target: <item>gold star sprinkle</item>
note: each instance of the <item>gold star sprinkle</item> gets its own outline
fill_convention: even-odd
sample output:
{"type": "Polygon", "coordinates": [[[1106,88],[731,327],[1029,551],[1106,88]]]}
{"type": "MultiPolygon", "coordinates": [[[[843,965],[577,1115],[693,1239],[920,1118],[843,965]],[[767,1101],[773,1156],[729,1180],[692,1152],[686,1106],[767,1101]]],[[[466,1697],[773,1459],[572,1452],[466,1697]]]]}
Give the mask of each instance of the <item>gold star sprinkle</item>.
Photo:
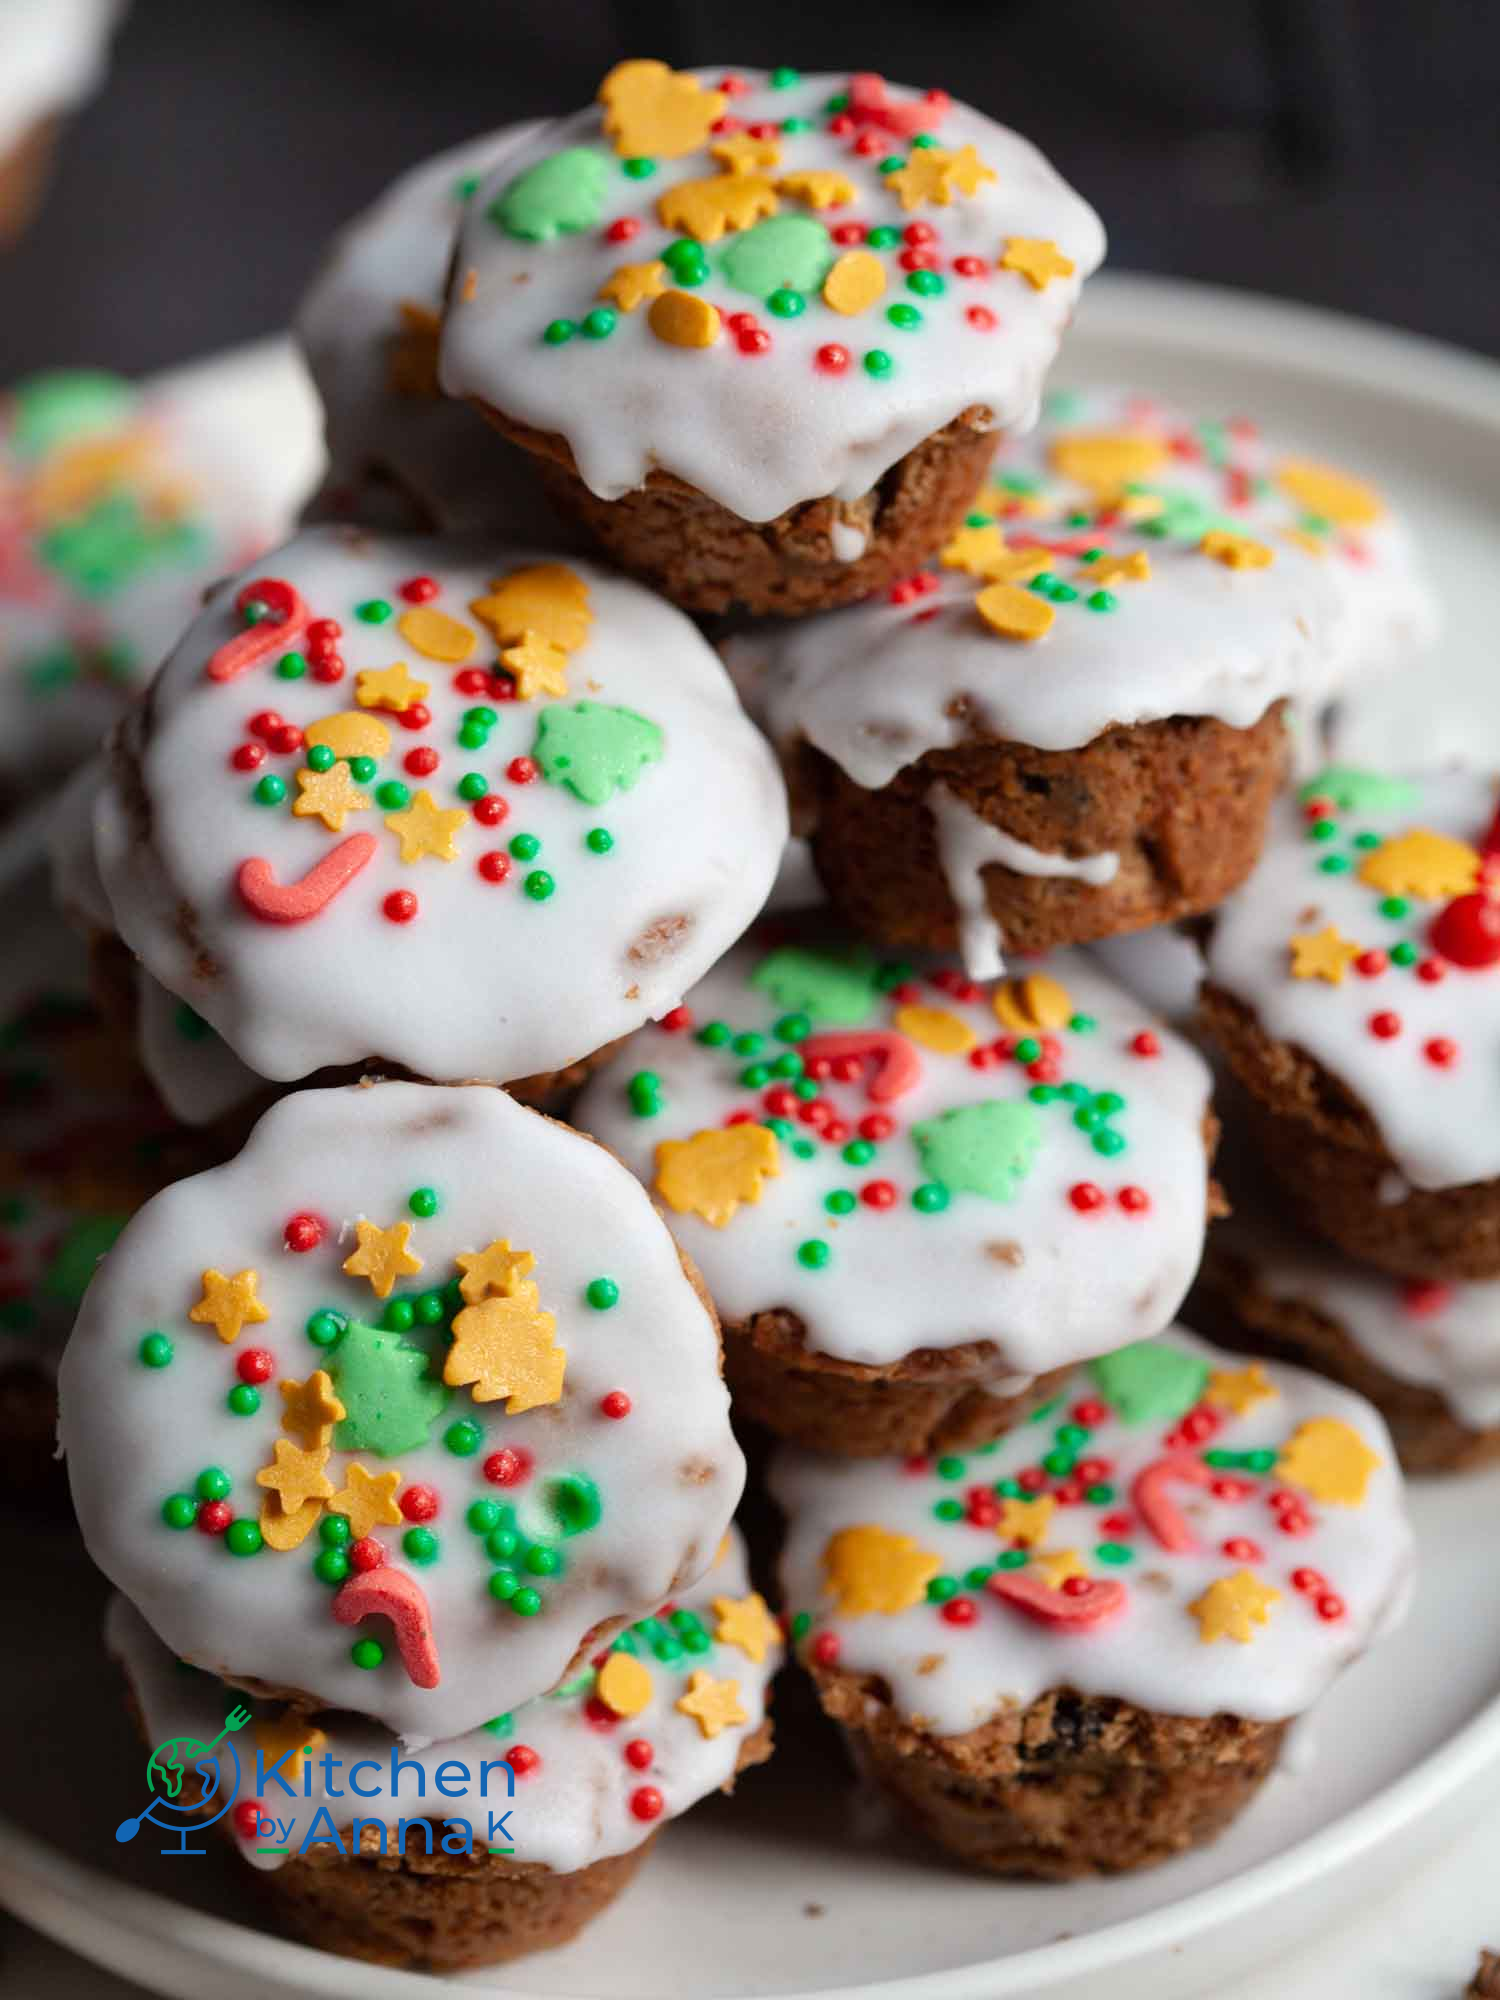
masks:
{"type": "Polygon", "coordinates": [[[903,210],[912,211],[927,201],[942,207],[951,204],[955,191],[965,196],[973,196],[984,183],[996,181],[995,172],[983,162],[972,145],[966,144],[957,153],[935,147],[914,149],[905,165],[885,175],[885,182],[899,197],[903,210]]]}
{"type": "Polygon", "coordinates": [[[725,233],[749,228],[779,211],[779,199],[771,182],[758,174],[733,172],[714,178],[682,182],[662,194],[657,201],[657,213],[662,225],[703,243],[718,242],[725,233]]]}
{"type": "Polygon", "coordinates": [[[307,1716],[288,1708],[279,1717],[258,1719],[253,1723],[253,1735],[262,1756],[262,1768],[269,1774],[272,1770],[295,1790],[300,1785],[308,1754],[316,1757],[327,1745],[326,1733],[310,1723],[307,1716]]]}
{"type": "Polygon", "coordinates": [[[491,581],[489,594],[470,603],[470,610],[490,632],[497,645],[502,647],[520,642],[530,630],[567,652],[578,650],[588,637],[592,621],[587,582],[564,564],[526,565],[491,581]]]}
{"type": "Polygon", "coordinates": [[[457,835],[467,823],[468,815],[462,808],[440,809],[425,786],[414,792],[408,808],[385,815],[385,825],[400,838],[400,860],[408,865],[428,856],[449,862],[459,858],[457,835]]]}
{"type": "Polygon", "coordinates": [[[324,1471],[331,1452],[326,1444],[308,1450],[279,1436],[273,1445],[273,1462],[256,1472],[255,1482],[278,1495],[282,1516],[294,1516],[309,1502],[329,1499],[335,1492],[324,1471]]]}
{"type": "Polygon", "coordinates": [[[1051,1496],[1042,1495],[1032,1499],[1008,1498],[1003,1501],[1000,1520],[994,1532],[1000,1540],[1017,1543],[1026,1548],[1035,1549],[1045,1539],[1056,1503],[1051,1496]]]}
{"type": "Polygon", "coordinates": [[[341,832],[347,814],[369,808],[370,800],[354,783],[347,762],[339,760],[322,772],[307,767],[296,772],[299,795],[292,808],[295,816],[320,818],[328,830],[341,832]]]}
{"type": "Polygon", "coordinates": [[[953,537],[940,554],[943,565],[992,582],[1003,581],[1025,583],[1048,568],[1052,558],[1044,549],[1010,549],[998,524],[989,523],[978,527],[965,526],[953,537]]]}
{"type": "Polygon", "coordinates": [[[976,596],[975,605],[987,625],[1000,637],[1023,642],[1033,642],[1040,639],[1050,630],[1056,615],[1053,605],[1035,593],[1008,581],[990,585],[976,596]]]}
{"type": "Polygon", "coordinates": [[[1280,1391],[1268,1376],[1260,1363],[1254,1362],[1243,1369],[1235,1371],[1215,1371],[1209,1378],[1206,1394],[1208,1402],[1231,1410],[1237,1415],[1245,1415],[1263,1401],[1279,1399],[1280,1391]]]}
{"type": "Polygon", "coordinates": [[[1061,252],[1051,240],[1013,237],[1008,239],[999,262],[1002,269],[1019,274],[1035,290],[1044,290],[1055,278],[1072,276],[1076,268],[1074,261],[1061,252]]]}
{"type": "Polygon", "coordinates": [[[399,1277],[415,1274],[423,1268],[423,1260],[408,1248],[413,1225],[403,1220],[385,1230],[370,1221],[361,1219],[356,1224],[358,1246],[344,1262],[342,1269],[347,1275],[368,1277],[376,1296],[387,1298],[399,1277]]]}
{"type": "Polygon", "coordinates": [[[1359,870],[1359,880],[1387,895],[1415,896],[1428,900],[1444,900],[1464,894],[1477,885],[1481,857],[1467,842],[1423,828],[1414,828],[1383,841],[1364,858],[1359,870]]]}
{"type": "Polygon", "coordinates": [[[424,700],[430,690],[430,684],[413,679],[403,661],[388,668],[360,671],[356,677],[356,700],[362,708],[377,708],[400,712],[424,700]]]}
{"type": "Polygon", "coordinates": [[[718,1643],[735,1646],[756,1664],[764,1663],[770,1647],[779,1640],[780,1628],[759,1593],[752,1592],[743,1599],[717,1597],[712,1600],[712,1608],[716,1616],[715,1639],[718,1643]]]}
{"type": "Polygon", "coordinates": [[[1249,537],[1226,530],[1212,530],[1204,535],[1199,545],[1200,552],[1232,570],[1269,567],[1274,562],[1274,551],[1268,546],[1249,537]]]}
{"type": "Polygon", "coordinates": [[[361,1462],[353,1461],[347,1465],[345,1487],[331,1495],[329,1502],[330,1510],[344,1515],[349,1519],[351,1539],[358,1542],[379,1525],[399,1526],[404,1518],[395,1497],[402,1480],[400,1470],[392,1469],[373,1475],[361,1462]]]}
{"type": "Polygon", "coordinates": [[[1349,965],[1361,955],[1361,947],[1342,935],[1335,924],[1329,924],[1317,934],[1295,934],[1290,941],[1292,977],[1299,980],[1318,978],[1334,986],[1341,985],[1349,965]]]}
{"type": "Polygon", "coordinates": [[[1029,1568],[1040,1575],[1049,1589],[1060,1590],[1070,1578],[1088,1575],[1078,1549],[1070,1549],[1043,1552],[1033,1556],[1029,1568]]]}
{"type": "Polygon", "coordinates": [[[569,655],[535,631],[527,631],[520,642],[503,650],[500,656],[501,664],[514,676],[516,696],[528,702],[540,695],[558,698],[564,697],[568,691],[566,671],[569,655]]]}
{"type": "Polygon", "coordinates": [[[1263,1583],[1250,1570],[1242,1569],[1232,1575],[1217,1580],[1187,1608],[1198,1619],[1200,1641],[1207,1645],[1225,1637],[1241,1644],[1249,1643],[1256,1635],[1256,1627],[1265,1625],[1269,1619],[1270,1608],[1280,1597],[1279,1591],[1263,1583]]]}
{"type": "Polygon", "coordinates": [[[748,1714],[740,1703],[738,1682],[731,1679],[718,1680],[702,1669],[693,1671],[688,1690],[675,1704],[676,1710],[695,1719],[704,1738],[712,1740],[729,1727],[747,1722],[748,1714]]]}
{"type": "Polygon", "coordinates": [[[492,1297],[463,1309],[452,1321],[453,1339],[445,1357],[443,1379],[451,1387],[471,1386],[474,1400],[482,1403],[506,1398],[507,1416],[560,1401],[565,1374],[566,1350],[554,1344],[556,1324],[554,1315],[539,1308],[537,1286],[523,1282],[512,1296],[492,1297]]]}
{"type": "Polygon", "coordinates": [[[625,313],[632,313],[642,304],[660,295],[666,288],[666,268],[659,260],[625,265],[616,268],[600,287],[597,296],[614,304],[625,313]]]}
{"type": "Polygon", "coordinates": [[[906,1535],[863,1523],[840,1530],[827,1542],[822,1560],[828,1588],[835,1598],[838,1615],[852,1618],[874,1613],[893,1616],[924,1600],[928,1582],[942,1570],[941,1560],[906,1535]]]}
{"type": "Polygon", "coordinates": [[[230,1277],[211,1267],[201,1274],[202,1296],[189,1312],[188,1319],[197,1324],[212,1325],[223,1343],[232,1345],[246,1324],[263,1324],[270,1316],[269,1310],[257,1297],[258,1273],[252,1269],[243,1270],[230,1277]]]}
{"type": "Polygon", "coordinates": [[[606,106],[602,128],[613,140],[618,154],[625,158],[677,159],[695,151],[707,141],[713,126],[727,111],[729,99],[721,92],[708,89],[690,72],[676,72],[658,59],[629,59],[612,67],[599,87],[598,98],[606,106]]]}
{"type": "Polygon", "coordinates": [[[481,1253],[461,1253],[454,1260],[463,1274],[460,1284],[461,1294],[466,1303],[477,1304],[489,1295],[514,1296],[520,1288],[519,1281],[528,1277],[535,1267],[535,1256],[528,1250],[512,1251],[506,1239],[493,1240],[481,1253]]]}
{"type": "Polygon", "coordinates": [[[1301,1424],[1283,1448],[1277,1462],[1278,1475],[1325,1504],[1362,1506],[1370,1476],[1382,1461],[1352,1426],[1336,1418],[1316,1418],[1301,1424]]]}
{"type": "Polygon", "coordinates": [[[304,1447],[314,1448],[330,1443],[332,1426],[346,1417],[345,1407],[333,1391],[331,1379],[326,1371],[318,1368],[303,1383],[290,1379],[281,1381],[280,1390],[283,1404],[282,1427],[304,1447]]]}

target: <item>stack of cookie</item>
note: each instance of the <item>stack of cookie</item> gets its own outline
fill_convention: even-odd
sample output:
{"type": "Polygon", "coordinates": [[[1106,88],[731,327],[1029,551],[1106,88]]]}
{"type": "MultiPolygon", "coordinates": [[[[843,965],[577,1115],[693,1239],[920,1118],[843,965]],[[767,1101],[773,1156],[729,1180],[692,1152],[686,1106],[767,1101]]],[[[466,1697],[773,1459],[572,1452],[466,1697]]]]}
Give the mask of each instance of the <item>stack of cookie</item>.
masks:
{"type": "Polygon", "coordinates": [[[1500,1447],[1500,1141],[1494,1040],[1500,961],[1500,798],[1493,778],[1457,771],[1413,776],[1332,766],[1280,803],[1261,866],[1218,916],[1208,945],[1204,1021],[1248,1096],[1250,1133],[1284,1201],[1281,1215],[1239,1214],[1211,1250],[1203,1284],[1224,1324],[1260,1350],[1304,1360],[1371,1397],[1385,1413],[1409,1470],[1453,1470],[1492,1458],[1500,1447]]]}
{"type": "Polygon", "coordinates": [[[1098,219],[1017,136],[937,91],[868,75],[676,74],[655,61],[618,65],[587,111],[484,141],[417,172],[347,235],[302,316],[327,406],[333,465],[316,522],[213,594],[115,735],[58,836],[59,887],[94,939],[96,969],[173,1110],[224,1140],[272,1101],[236,1160],[160,1195],[112,1251],[86,1302],[63,1375],[74,1496],[94,1555],[129,1599],[110,1628],[148,1734],[201,1735],[222,1704],[293,1762],[334,1834],[357,1810],[309,1775],[323,1758],[398,1739],[471,1766],[497,1737],[518,1811],[516,1852],[420,1851],[384,1790],[347,1843],[265,1850],[280,1792],[242,1797],[233,1824],[288,1923],[334,1950],[438,1966],[502,1957],[570,1936],[622,1881],[653,1830],[766,1751],[765,1689],[779,1642],[726,1537],[743,1464],[728,1431],[722,1367],[739,1415],[788,1449],[774,1473],[791,1636],[867,1768],[965,1861],[1048,1877],[1140,1865],[1212,1836],[1272,1769],[1286,1726],[1401,1613],[1411,1541],[1390,1438],[1359,1397],[1282,1368],[1211,1357],[1174,1325],[1215,1203],[1208,1066],[1085,953],[1086,942],[1211,910],[1253,868],[1286,762],[1286,712],[1313,717],[1426,615],[1400,531],[1368,488],[1244,426],[1197,424],[1139,396],[1058,407],[1034,442],[1043,382],[1084,280],[1103,255],[1098,219]],[[789,829],[784,770],[832,907],[752,928],[770,892],[789,829]]]}

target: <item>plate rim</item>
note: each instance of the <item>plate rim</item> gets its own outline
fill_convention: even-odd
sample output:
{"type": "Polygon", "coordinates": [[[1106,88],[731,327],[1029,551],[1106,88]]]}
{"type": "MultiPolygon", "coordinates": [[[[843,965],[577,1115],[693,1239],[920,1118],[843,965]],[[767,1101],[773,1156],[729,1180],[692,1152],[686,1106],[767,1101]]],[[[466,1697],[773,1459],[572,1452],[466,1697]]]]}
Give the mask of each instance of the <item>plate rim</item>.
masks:
{"type": "MultiPolygon", "coordinates": [[[[1124,1968],[1168,1943],[1181,1952],[1210,1929],[1242,1921],[1323,1875],[1341,1871],[1484,1781],[1487,1765],[1500,1759],[1500,1690],[1454,1735],[1369,1799],[1281,1853],[1219,1883],[1078,1937],[942,1970],[778,1994],[773,2000],[973,2000],[978,1979],[992,2000],[1047,1993],[1070,1980],[1124,1968]]],[[[1246,289],[1136,273],[1107,273],[1091,282],[1080,310],[1084,338],[1146,340],[1157,348],[1371,390],[1500,432],[1500,363],[1452,344],[1371,320],[1246,289]]],[[[183,1958],[277,1981],[289,1991],[343,2000],[351,1962],[114,1878],[0,1815],[0,1906],[93,1963],[110,1964],[109,1926],[183,1958]]],[[[432,1975],[364,1965],[357,1968],[364,2000],[414,2000],[433,1991],[432,1975]]],[[[554,2000],[530,1987],[506,1985],[493,1991],[507,2000],[554,2000]]],[[[1066,352],[1058,379],[1068,379],[1066,352]]],[[[275,336],[256,347],[280,346],[275,336]]]]}

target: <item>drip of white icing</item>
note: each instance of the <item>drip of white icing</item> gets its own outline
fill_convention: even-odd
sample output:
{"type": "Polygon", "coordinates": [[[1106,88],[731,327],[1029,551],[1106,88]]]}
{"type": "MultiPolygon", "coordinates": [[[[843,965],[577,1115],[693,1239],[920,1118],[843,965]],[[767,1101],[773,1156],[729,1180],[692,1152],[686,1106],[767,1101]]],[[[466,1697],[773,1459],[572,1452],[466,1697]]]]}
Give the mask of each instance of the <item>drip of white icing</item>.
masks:
{"type": "Polygon", "coordinates": [[[859,559],[864,553],[868,544],[868,537],[864,530],[843,521],[835,521],[831,527],[830,536],[832,551],[836,560],[843,563],[851,563],[859,559]]]}
{"type": "Polygon", "coordinates": [[[1078,858],[1036,849],[978,816],[942,783],[930,787],[925,802],[937,828],[941,868],[959,917],[959,949],[970,978],[997,978],[1004,970],[1003,935],[987,904],[983,869],[996,863],[1028,876],[1080,880],[1094,887],[1108,885],[1118,872],[1119,854],[1109,852],[1078,858]]]}

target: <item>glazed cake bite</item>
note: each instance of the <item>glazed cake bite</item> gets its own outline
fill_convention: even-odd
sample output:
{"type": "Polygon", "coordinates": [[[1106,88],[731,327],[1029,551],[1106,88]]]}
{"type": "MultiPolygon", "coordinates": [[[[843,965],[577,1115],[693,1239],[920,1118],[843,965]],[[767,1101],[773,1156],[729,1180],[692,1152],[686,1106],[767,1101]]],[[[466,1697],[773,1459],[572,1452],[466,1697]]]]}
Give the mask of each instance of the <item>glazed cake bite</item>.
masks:
{"type": "Polygon", "coordinates": [[[110,37],[121,10],[123,0],[9,0],[0,16],[0,247],[7,246],[24,232],[41,197],[59,128],[69,112],[94,92],[105,73],[110,37]]]}
{"type": "Polygon", "coordinates": [[[1104,254],[1100,222],[1026,140],[937,90],[915,92],[867,73],[803,76],[793,70],[675,73],[658,61],[617,64],[589,109],[538,129],[500,162],[465,207],[442,330],[441,381],[531,455],[551,494],[619,560],[689,610],[799,613],[855,600],[911,570],[957,525],[1002,431],[1034,421],[1040,387],[1083,282],[1104,254]]]}
{"type": "Polygon", "coordinates": [[[1024,952],[1127,933],[1212,909],[1252,868],[1286,757],[1285,706],[1318,712],[1366,654],[1390,658],[1423,623],[1426,601],[1399,524],[1382,517],[1373,492],[1330,468],[1280,454],[1245,428],[1142,415],[1138,399],[1113,394],[1060,400],[1036,440],[1003,446],[996,477],[936,561],[858,607],[792,626],[768,621],[728,642],[730,672],[785,759],[799,816],[830,898],[862,932],[894,948],[960,949],[973,977],[994,976],[1008,945],[1024,952]]]}
{"type": "Polygon", "coordinates": [[[265,546],[283,528],[282,495],[249,468],[256,454],[237,447],[233,425],[212,399],[163,383],[138,387],[118,377],[94,371],[60,371],[31,377],[0,396],[0,765],[11,804],[54,783],[87,757],[194,613],[208,585],[265,546]]]}
{"type": "MultiPolygon", "coordinates": [[[[783,1655],[779,1627],[749,1581],[743,1545],[731,1531],[703,1581],[625,1632],[552,1693],[491,1717],[469,1733],[408,1754],[395,1786],[390,1779],[395,1738],[349,1714],[312,1718],[256,1697],[236,1737],[242,1769],[286,1755],[281,1776],[267,1786],[264,1811],[294,1821],[290,1855],[270,1853],[256,1831],[248,1782],[234,1813],[220,1822],[249,1866],[261,1871],[268,1908],[286,1929],[320,1947],[374,1962],[444,1969],[494,1962],[567,1942],[630,1880],[657,1831],[770,1753],[767,1689],[783,1655]],[[513,1850],[486,1850],[485,1830],[508,1809],[513,1850]],[[425,1812],[446,1848],[432,1865],[418,1817],[425,1812]],[[341,1776],[363,1760],[358,1799],[341,1776]],[[455,1821],[472,1830],[474,1851],[463,1853],[455,1821]],[[322,1844],[301,1848],[321,1812],[322,1844]],[[403,1853],[399,1822],[408,1821],[403,1860],[383,1863],[376,1856],[403,1853]]],[[[203,1674],[187,1674],[131,1605],[117,1597],[107,1617],[108,1642],[128,1681],[146,1741],[217,1737],[240,1691],[203,1674]]]]}
{"type": "Polygon", "coordinates": [[[585,563],[325,528],[307,530],[262,566],[221,586],[116,737],[93,817],[98,870],[120,935],[160,983],[211,1023],[251,1071],[276,1083],[371,1061],[434,1080],[553,1078],[672,1005],[746,927],[767,896],[787,832],[784,792],[770,752],[744,715],[710,647],[682,615],[638,586],[585,563]]]}
{"type": "Polygon", "coordinates": [[[539,526],[535,483],[519,464],[507,481],[492,438],[467,409],[440,396],[437,380],[437,354],[443,292],[457,223],[486,173],[538,128],[521,124],[490,133],[409,170],[343,230],[297,312],[296,332],[323,405],[329,472],[319,507],[364,523],[385,520],[396,526],[529,537],[539,526]]]}
{"type": "Polygon", "coordinates": [[[1194,1051],[1077,953],[990,988],[970,982],[953,964],[900,964],[843,942],[825,926],[740,946],[662,1024],[639,1035],[584,1091],[573,1116],[614,1150],[651,1190],[703,1274],[725,1324],[726,1368],[738,1410],[810,1449],[855,1456],[955,1448],[985,1442],[1021,1421],[1077,1361],[1164,1328],[1180,1304],[1199,1260],[1210,1199],[1208,1159],[1213,1137],[1207,1068],[1194,1051]]]}
{"type": "Polygon", "coordinates": [[[1348,1391],[1308,1374],[1220,1353],[1176,1329],[1163,1339],[1130,1345],[1076,1373],[1044,1414],[984,1453],[862,1464],[788,1453],[772,1469],[772,1488],[789,1521],[781,1574],[794,1643],[857,1760],[917,1827],[967,1866],[1056,1879],[1154,1864],[1215,1837],[1274,1767],[1288,1727],[1405,1612],[1414,1548],[1391,1444],[1377,1411],[1348,1391]]]}
{"type": "Polygon", "coordinates": [[[1500,864],[1500,798],[1493,778],[1457,770],[1408,776],[1333,765],[1277,806],[1263,859],[1247,885],[1218,913],[1208,942],[1203,1021],[1253,1099],[1255,1138],[1302,1220],[1348,1253],[1400,1276],[1482,1280],[1500,1277],[1500,864]]]}
{"type": "Polygon", "coordinates": [[[1402,1465],[1408,1473],[1462,1472],[1500,1456],[1500,1283],[1401,1279],[1343,1256],[1254,1203],[1243,1202],[1235,1181],[1232,1217],[1213,1228],[1191,1306],[1197,1324],[1227,1344],[1304,1365],[1347,1385],[1376,1404],[1389,1427],[1402,1465]]]}
{"type": "Polygon", "coordinates": [[[603,1149],[491,1088],[384,1083],[295,1094],[271,1108],[234,1161],[165,1190],[133,1219],[92,1283],[62,1365],[62,1432],[79,1520],[93,1558],[174,1652],[220,1677],[305,1710],[351,1710],[416,1743],[457,1736],[557,1685],[626,1622],[642,1617],[707,1571],[740,1494],[744,1465],[729,1431],[715,1323],[676,1247],[626,1172],[603,1149]]]}

